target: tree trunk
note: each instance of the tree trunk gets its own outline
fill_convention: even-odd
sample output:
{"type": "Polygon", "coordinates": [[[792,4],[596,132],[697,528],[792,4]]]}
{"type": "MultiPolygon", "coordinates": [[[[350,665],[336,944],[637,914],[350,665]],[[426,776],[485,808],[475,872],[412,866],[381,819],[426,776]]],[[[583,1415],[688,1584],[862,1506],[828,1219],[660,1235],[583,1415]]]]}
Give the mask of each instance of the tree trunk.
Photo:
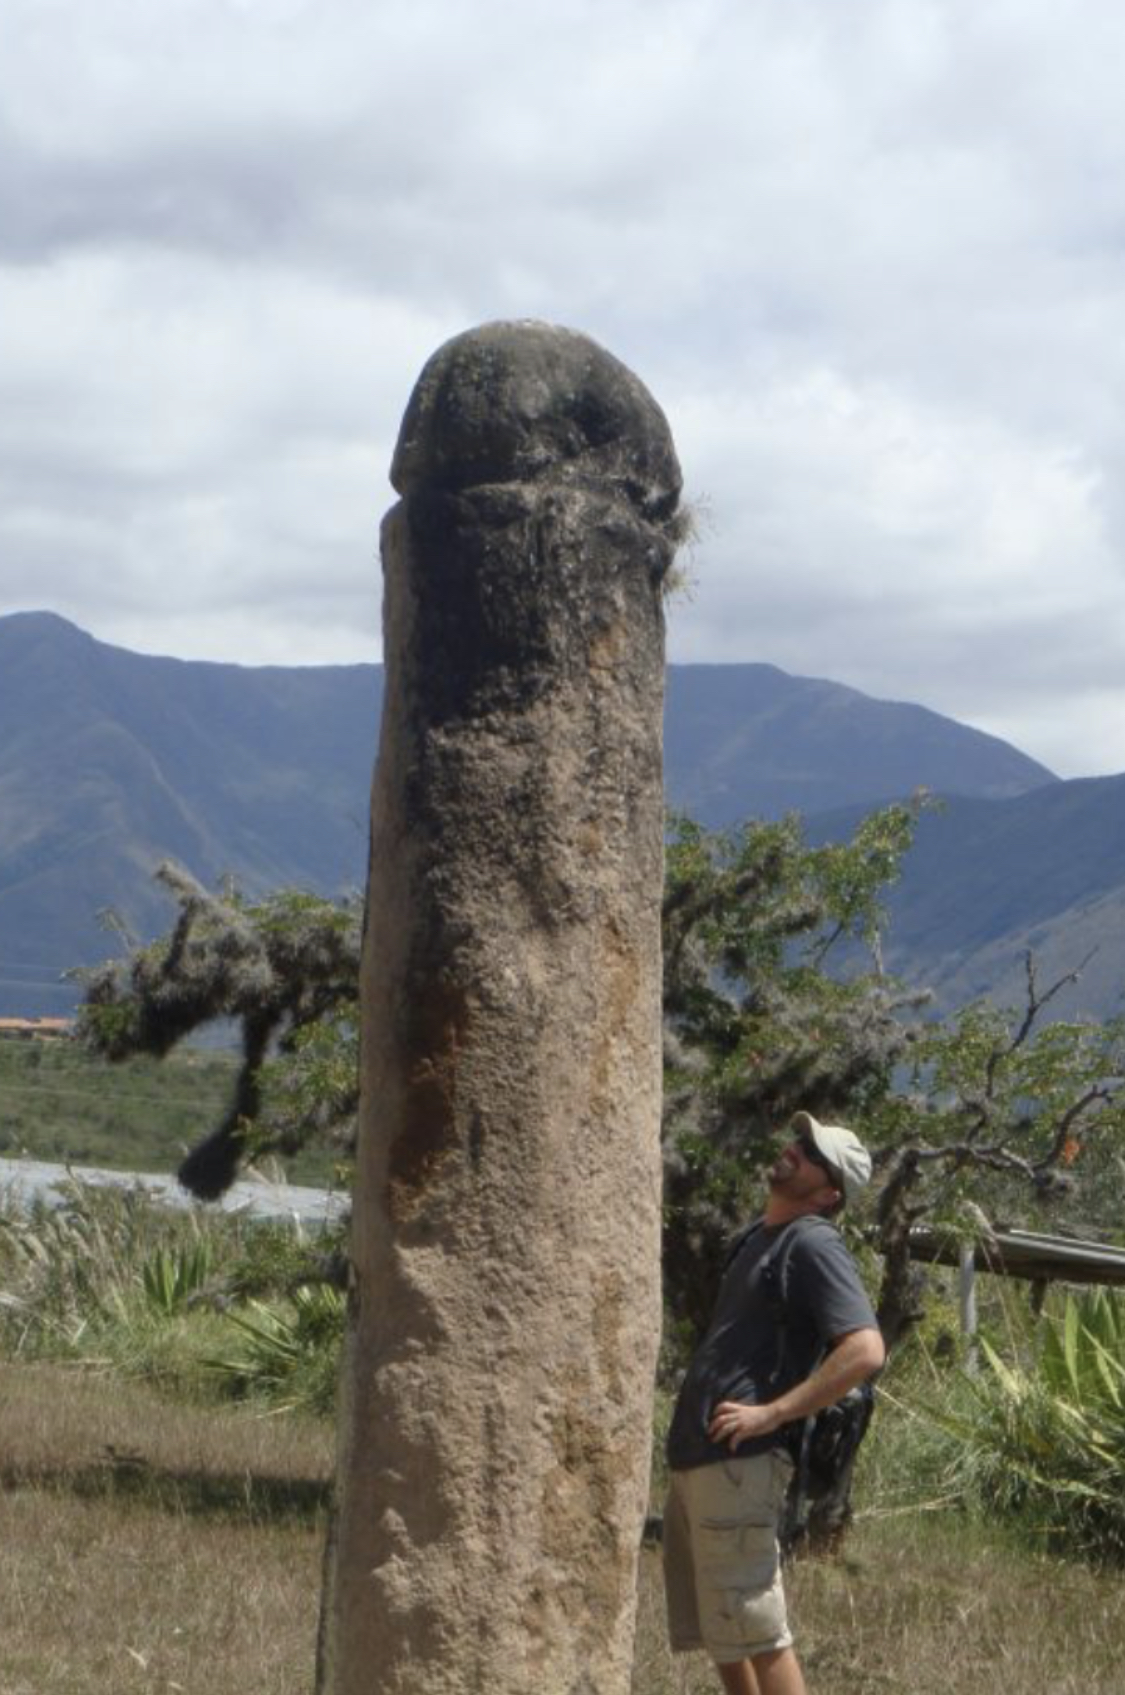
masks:
{"type": "Polygon", "coordinates": [[[624,1695],[629,1688],[636,1561],[647,1494],[651,1401],[659,1328],[662,582],[674,554],[679,472],[664,416],[634,376],[586,338],[544,325],[489,325],[442,347],[425,368],[406,412],[392,474],[402,498],[383,525],[387,691],[375,788],[363,988],[362,1108],[352,1251],[351,1325],[344,1374],[336,1525],[329,1553],[317,1680],[322,1695],[532,1695],[624,1695]]]}

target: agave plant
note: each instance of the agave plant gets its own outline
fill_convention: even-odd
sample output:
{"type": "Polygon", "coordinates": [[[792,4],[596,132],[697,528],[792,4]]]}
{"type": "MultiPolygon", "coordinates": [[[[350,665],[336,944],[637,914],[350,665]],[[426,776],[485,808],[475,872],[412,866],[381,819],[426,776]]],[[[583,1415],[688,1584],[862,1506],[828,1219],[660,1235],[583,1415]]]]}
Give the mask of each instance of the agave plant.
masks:
{"type": "Polygon", "coordinates": [[[1047,1324],[1039,1357],[1039,1370],[1047,1389],[1092,1413],[1104,1413],[1112,1420],[1121,1418],[1125,1409],[1125,1308],[1120,1299],[1099,1288],[1079,1298],[1067,1297],[1061,1320],[1047,1324]]]}
{"type": "Polygon", "coordinates": [[[264,1398],[278,1410],[330,1411],[334,1399],[339,1348],[344,1329],[346,1302],[344,1294],[334,1286],[320,1283],[296,1287],[282,1304],[250,1300],[245,1311],[227,1314],[239,1344],[234,1352],[208,1359],[207,1364],[236,1395],[264,1398]]]}
{"type": "Polygon", "coordinates": [[[193,1242],[176,1247],[158,1246],[142,1265],[140,1271],[140,1285],[146,1307],[154,1317],[170,1318],[186,1310],[192,1297],[204,1289],[211,1271],[213,1255],[207,1238],[199,1237],[193,1242]]]}
{"type": "Polygon", "coordinates": [[[1007,1363],[988,1342],[981,1342],[982,1374],[964,1377],[960,1407],[928,1413],[957,1443],[952,1482],[993,1510],[1013,1514],[1036,1531],[1100,1557],[1125,1559],[1125,1309],[1120,1299],[1100,1290],[1079,1297],[1067,1295],[1060,1314],[1046,1319],[1034,1351],[1026,1363],[1007,1363]]]}

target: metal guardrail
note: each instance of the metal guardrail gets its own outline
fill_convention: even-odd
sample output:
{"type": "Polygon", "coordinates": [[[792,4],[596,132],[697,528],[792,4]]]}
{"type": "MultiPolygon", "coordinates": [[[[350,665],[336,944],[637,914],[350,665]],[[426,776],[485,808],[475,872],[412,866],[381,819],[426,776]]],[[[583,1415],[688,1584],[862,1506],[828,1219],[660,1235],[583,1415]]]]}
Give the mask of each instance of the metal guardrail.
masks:
{"type": "Polygon", "coordinates": [[[970,1248],[976,1268],[998,1275],[1021,1278],[1036,1282],[1051,1281],[1125,1287],[1125,1249],[1074,1238],[1041,1234],[1019,1229],[993,1229],[970,1242],[930,1227],[917,1227],[910,1233],[910,1250],[912,1259],[959,1267],[970,1248]]]}

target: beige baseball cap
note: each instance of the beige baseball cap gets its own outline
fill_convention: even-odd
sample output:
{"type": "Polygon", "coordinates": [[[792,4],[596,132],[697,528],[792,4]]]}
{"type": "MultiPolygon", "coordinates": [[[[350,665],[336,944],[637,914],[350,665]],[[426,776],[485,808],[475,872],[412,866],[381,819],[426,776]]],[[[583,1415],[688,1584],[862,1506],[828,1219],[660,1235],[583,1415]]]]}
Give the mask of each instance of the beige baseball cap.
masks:
{"type": "Polygon", "coordinates": [[[851,1201],[870,1180],[872,1169],[872,1158],[857,1135],[851,1130],[841,1126],[822,1125],[807,1111],[797,1111],[790,1122],[793,1130],[810,1136],[818,1151],[840,1176],[846,1201],[851,1201]]]}

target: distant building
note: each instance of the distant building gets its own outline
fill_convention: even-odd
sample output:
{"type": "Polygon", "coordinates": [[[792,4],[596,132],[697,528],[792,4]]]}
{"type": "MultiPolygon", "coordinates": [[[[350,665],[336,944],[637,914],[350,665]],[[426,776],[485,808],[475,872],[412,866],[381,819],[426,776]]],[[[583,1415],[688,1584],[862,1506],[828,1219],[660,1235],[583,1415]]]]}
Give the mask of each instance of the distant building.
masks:
{"type": "Polygon", "coordinates": [[[0,1017],[0,1038],[37,1039],[52,1040],[71,1037],[75,1023],[71,1019],[50,1017],[28,1018],[0,1017]]]}

